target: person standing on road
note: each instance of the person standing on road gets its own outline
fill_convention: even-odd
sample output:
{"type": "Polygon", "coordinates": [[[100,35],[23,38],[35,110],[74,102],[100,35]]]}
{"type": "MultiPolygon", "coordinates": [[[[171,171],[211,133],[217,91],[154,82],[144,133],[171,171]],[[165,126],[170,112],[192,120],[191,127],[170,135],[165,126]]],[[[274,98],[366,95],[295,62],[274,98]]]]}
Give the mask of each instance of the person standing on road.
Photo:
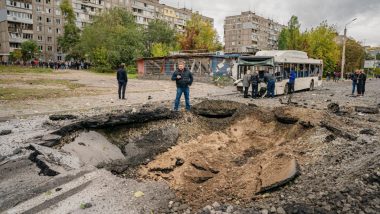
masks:
{"type": "Polygon", "coordinates": [[[357,87],[358,81],[358,71],[354,71],[356,72],[351,74],[352,86],[352,95],[354,95],[356,87],[357,87]]]}
{"type": "Polygon", "coordinates": [[[176,81],[176,85],[177,89],[175,101],[174,106],[174,110],[178,112],[181,97],[183,92],[185,97],[186,109],[188,111],[190,111],[191,106],[190,105],[190,90],[189,86],[191,86],[193,81],[193,77],[190,71],[186,68],[185,67],[185,63],[184,61],[180,61],[178,65],[178,69],[173,73],[172,77],[172,81],[176,81]]]}
{"type": "Polygon", "coordinates": [[[358,94],[359,96],[363,96],[364,94],[365,88],[366,76],[363,71],[359,71],[358,79],[358,83],[357,88],[358,94]]]}
{"type": "Polygon", "coordinates": [[[128,80],[127,73],[125,69],[125,65],[126,64],[122,63],[117,71],[118,90],[118,92],[119,99],[125,99],[125,93],[128,80]]]}
{"type": "Polygon", "coordinates": [[[273,74],[269,72],[267,73],[266,73],[264,78],[267,83],[267,96],[271,98],[274,98],[275,92],[275,78],[273,74]]]}
{"type": "Polygon", "coordinates": [[[327,72],[326,75],[326,81],[328,82],[330,79],[330,72],[327,72]]]}
{"type": "Polygon", "coordinates": [[[253,71],[252,75],[251,76],[250,81],[252,85],[252,98],[256,99],[258,95],[258,91],[259,77],[257,71],[253,71]]]}
{"type": "Polygon", "coordinates": [[[290,94],[294,93],[295,81],[296,77],[296,73],[293,67],[290,72],[288,84],[288,93],[290,94]]]}
{"type": "Polygon", "coordinates": [[[244,94],[244,98],[248,98],[248,92],[250,85],[251,72],[249,69],[243,77],[243,82],[244,94]]]}

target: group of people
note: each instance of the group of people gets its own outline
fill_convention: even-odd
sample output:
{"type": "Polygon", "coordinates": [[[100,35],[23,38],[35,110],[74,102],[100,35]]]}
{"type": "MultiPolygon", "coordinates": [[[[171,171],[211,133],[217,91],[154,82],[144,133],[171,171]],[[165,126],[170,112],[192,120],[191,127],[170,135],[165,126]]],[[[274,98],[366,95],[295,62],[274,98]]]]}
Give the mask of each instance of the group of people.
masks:
{"type": "Polygon", "coordinates": [[[34,67],[49,68],[58,70],[59,69],[73,69],[78,70],[89,69],[91,65],[90,64],[90,63],[82,61],[53,61],[45,62],[36,60],[31,62],[31,65],[34,67]]]}
{"type": "MultiPolygon", "coordinates": [[[[184,94],[185,100],[185,106],[187,111],[190,111],[191,106],[190,103],[190,86],[192,85],[193,81],[193,77],[190,71],[185,67],[185,62],[181,60],[178,64],[178,68],[173,74],[171,79],[172,81],[176,81],[176,87],[177,87],[175,100],[174,105],[174,110],[177,111],[179,110],[180,101],[182,94],[184,94]]],[[[124,63],[122,63],[117,71],[117,76],[116,76],[118,84],[118,93],[119,99],[126,99],[125,96],[126,89],[128,81],[128,78],[124,63]]]]}
{"type": "Polygon", "coordinates": [[[91,65],[91,63],[83,61],[55,61],[49,60],[48,62],[42,61],[40,61],[37,59],[34,60],[20,62],[22,61],[11,62],[7,62],[3,61],[2,60],[1,65],[19,65],[36,67],[43,68],[49,68],[58,70],[61,69],[73,69],[78,70],[89,69],[91,65]]]}
{"type": "MultiPolygon", "coordinates": [[[[263,82],[266,83],[266,97],[273,98],[274,98],[275,94],[276,77],[274,76],[272,72],[265,72],[263,78],[260,78],[259,73],[256,71],[251,72],[249,69],[243,77],[243,82],[244,98],[249,98],[248,91],[249,91],[249,87],[252,86],[252,91],[251,96],[254,100],[255,99],[265,95],[265,88],[260,87],[260,92],[259,89],[259,84],[263,82]]],[[[294,87],[296,76],[296,72],[292,68],[289,74],[288,89],[288,93],[293,93],[294,91],[294,87]]]]}
{"type": "Polygon", "coordinates": [[[333,79],[334,82],[336,82],[340,79],[341,75],[341,73],[336,71],[337,72],[327,72],[326,75],[326,81],[330,81],[330,79],[333,79]]]}
{"type": "Polygon", "coordinates": [[[357,93],[357,96],[364,96],[365,90],[365,86],[367,77],[363,70],[357,70],[355,73],[351,74],[350,80],[351,78],[352,82],[352,95],[355,95],[355,89],[357,93]]]}

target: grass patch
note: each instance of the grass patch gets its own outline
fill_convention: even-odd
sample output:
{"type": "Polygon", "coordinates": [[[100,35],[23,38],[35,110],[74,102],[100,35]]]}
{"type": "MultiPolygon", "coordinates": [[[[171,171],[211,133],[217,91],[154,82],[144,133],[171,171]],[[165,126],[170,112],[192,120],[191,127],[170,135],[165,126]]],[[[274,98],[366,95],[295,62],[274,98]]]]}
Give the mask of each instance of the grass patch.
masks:
{"type": "Polygon", "coordinates": [[[75,83],[72,82],[68,80],[52,79],[32,79],[28,80],[20,79],[0,79],[0,84],[12,84],[19,83],[29,85],[48,85],[52,86],[57,85],[61,85],[66,87],[72,90],[85,86],[83,84],[75,83]]]}
{"type": "Polygon", "coordinates": [[[52,69],[48,68],[42,68],[36,67],[38,68],[19,66],[0,66],[0,74],[4,74],[21,73],[52,73],[53,71],[52,69]]]}
{"type": "MultiPolygon", "coordinates": [[[[108,76],[115,76],[116,79],[116,70],[114,71],[115,70],[110,70],[106,72],[97,70],[95,69],[90,69],[89,71],[96,74],[108,76]]],[[[138,78],[138,74],[134,72],[132,73],[133,72],[129,73],[128,71],[128,79],[136,79],[138,78]]]]}
{"type": "Polygon", "coordinates": [[[32,99],[36,99],[53,98],[66,96],[67,94],[68,93],[63,90],[59,89],[52,89],[46,90],[48,89],[31,89],[11,88],[2,88],[0,91],[0,99],[3,100],[19,100],[32,99]]]}
{"type": "Polygon", "coordinates": [[[138,74],[136,73],[129,73],[128,76],[129,79],[137,79],[138,78],[138,74]]]}

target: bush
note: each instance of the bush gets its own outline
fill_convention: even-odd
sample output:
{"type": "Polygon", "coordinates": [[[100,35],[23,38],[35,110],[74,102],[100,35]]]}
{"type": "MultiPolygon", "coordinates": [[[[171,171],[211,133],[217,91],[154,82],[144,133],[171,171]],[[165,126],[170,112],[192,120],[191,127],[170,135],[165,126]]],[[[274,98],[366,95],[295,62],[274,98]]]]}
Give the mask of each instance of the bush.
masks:
{"type": "Polygon", "coordinates": [[[126,68],[126,69],[129,75],[130,74],[137,74],[137,69],[135,65],[128,65],[126,68]]]}
{"type": "Polygon", "coordinates": [[[96,66],[95,68],[94,66],[92,70],[95,72],[100,73],[112,73],[116,71],[109,66],[96,66]]]}

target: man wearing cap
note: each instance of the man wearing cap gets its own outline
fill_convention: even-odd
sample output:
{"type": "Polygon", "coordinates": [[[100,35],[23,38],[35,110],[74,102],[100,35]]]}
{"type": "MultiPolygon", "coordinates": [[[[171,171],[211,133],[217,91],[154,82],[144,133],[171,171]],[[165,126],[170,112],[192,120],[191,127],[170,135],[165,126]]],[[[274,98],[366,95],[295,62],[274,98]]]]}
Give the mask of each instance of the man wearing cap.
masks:
{"type": "Polygon", "coordinates": [[[185,97],[186,109],[188,112],[190,109],[190,90],[189,86],[191,86],[193,81],[193,77],[190,71],[186,68],[185,67],[185,62],[181,60],[178,64],[178,68],[173,74],[171,79],[176,82],[177,89],[175,102],[174,105],[174,111],[178,111],[179,106],[181,97],[183,92],[185,97]]]}
{"type": "Polygon", "coordinates": [[[117,71],[118,90],[119,99],[125,99],[125,93],[128,80],[127,74],[125,69],[125,65],[126,64],[122,63],[117,71]]]}

